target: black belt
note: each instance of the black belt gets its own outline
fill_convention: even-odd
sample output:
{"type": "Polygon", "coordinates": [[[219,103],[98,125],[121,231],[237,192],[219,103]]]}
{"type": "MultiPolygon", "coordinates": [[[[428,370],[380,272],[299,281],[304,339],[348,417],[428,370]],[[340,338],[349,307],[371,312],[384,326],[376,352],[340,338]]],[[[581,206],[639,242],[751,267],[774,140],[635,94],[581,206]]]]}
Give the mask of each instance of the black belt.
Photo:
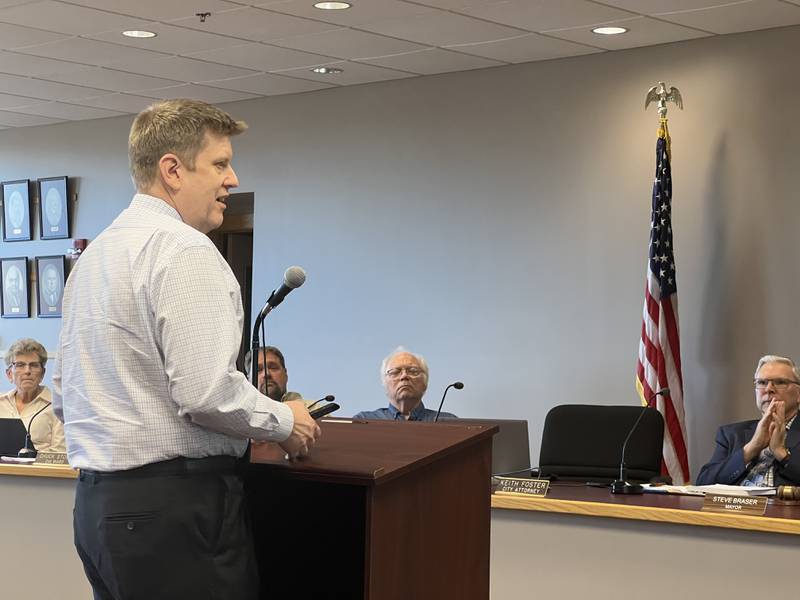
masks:
{"type": "Polygon", "coordinates": [[[213,473],[233,473],[237,465],[237,458],[232,456],[213,456],[202,458],[190,458],[180,457],[170,460],[152,463],[131,469],[107,472],[84,469],[80,470],[79,481],[89,480],[94,482],[104,479],[132,479],[145,477],[213,473]]]}

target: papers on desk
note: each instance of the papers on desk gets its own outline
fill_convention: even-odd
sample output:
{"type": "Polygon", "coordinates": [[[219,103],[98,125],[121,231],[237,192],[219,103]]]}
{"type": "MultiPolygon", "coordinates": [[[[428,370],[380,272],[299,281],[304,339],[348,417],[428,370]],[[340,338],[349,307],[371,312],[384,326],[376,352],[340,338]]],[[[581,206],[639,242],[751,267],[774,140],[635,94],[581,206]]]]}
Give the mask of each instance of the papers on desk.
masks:
{"type": "Polygon", "coordinates": [[[33,463],[35,460],[35,458],[22,458],[14,456],[0,456],[0,462],[8,463],[27,464],[33,463]]]}
{"type": "Polygon", "coordinates": [[[685,486],[665,485],[643,484],[644,491],[648,493],[658,493],[688,495],[703,496],[710,493],[714,494],[731,495],[764,496],[772,496],[776,494],[777,487],[738,486],[718,484],[698,486],[685,486]]]}

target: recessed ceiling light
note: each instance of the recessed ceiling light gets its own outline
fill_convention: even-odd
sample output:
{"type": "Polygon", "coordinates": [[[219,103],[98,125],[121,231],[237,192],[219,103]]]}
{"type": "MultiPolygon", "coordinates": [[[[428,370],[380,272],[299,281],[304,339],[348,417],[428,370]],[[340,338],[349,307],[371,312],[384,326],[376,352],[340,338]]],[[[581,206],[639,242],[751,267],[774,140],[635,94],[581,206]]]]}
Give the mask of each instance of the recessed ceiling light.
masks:
{"type": "Polygon", "coordinates": [[[311,69],[314,73],[320,74],[329,75],[339,74],[343,72],[343,69],[339,68],[331,67],[326,67],[322,66],[311,69]]]}
{"type": "Polygon", "coordinates": [[[347,2],[337,1],[324,1],[320,2],[316,2],[314,5],[315,8],[323,10],[341,10],[350,8],[351,4],[347,2]]]}
{"type": "Polygon", "coordinates": [[[156,37],[157,34],[154,32],[142,30],[129,30],[121,32],[125,36],[135,38],[151,38],[156,37]]]}
{"type": "Polygon", "coordinates": [[[593,33],[604,35],[613,35],[622,34],[628,32],[628,29],[623,27],[609,26],[611,27],[597,27],[592,29],[593,33]]]}

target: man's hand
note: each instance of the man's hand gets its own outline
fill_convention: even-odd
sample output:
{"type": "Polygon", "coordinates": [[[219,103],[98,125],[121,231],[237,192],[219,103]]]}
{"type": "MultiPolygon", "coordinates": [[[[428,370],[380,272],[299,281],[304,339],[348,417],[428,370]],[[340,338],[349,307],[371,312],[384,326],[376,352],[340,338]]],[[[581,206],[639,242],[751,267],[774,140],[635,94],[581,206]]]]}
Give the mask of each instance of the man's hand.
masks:
{"type": "Polygon", "coordinates": [[[778,461],[783,461],[787,454],[785,445],[786,437],[785,405],[783,401],[779,401],[773,400],[770,406],[773,411],[773,415],[772,422],[769,429],[770,434],[769,441],[770,450],[778,461]]]}
{"type": "Polygon", "coordinates": [[[750,441],[743,446],[744,461],[746,465],[757,458],[761,451],[765,448],[770,445],[772,433],[771,426],[773,424],[776,401],[773,399],[757,424],[756,429],[750,441]]]}
{"type": "Polygon", "coordinates": [[[304,402],[300,401],[288,401],[284,404],[291,409],[294,417],[294,427],[289,437],[278,445],[286,452],[289,459],[297,458],[306,456],[322,433],[317,423],[313,420],[305,406],[304,402]]]}

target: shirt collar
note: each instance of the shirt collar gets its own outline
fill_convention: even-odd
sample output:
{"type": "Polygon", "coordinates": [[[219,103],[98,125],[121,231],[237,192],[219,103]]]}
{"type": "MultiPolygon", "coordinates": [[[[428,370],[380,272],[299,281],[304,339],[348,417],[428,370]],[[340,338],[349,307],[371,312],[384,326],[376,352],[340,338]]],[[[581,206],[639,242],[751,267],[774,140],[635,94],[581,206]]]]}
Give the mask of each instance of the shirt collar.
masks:
{"type": "MultiPolygon", "coordinates": [[[[30,406],[42,402],[51,402],[51,393],[48,387],[44,385],[40,385],[41,388],[39,392],[30,403],[27,404],[30,406]]],[[[16,388],[15,388],[3,394],[0,397],[16,405],[16,388]]]]}
{"type": "MultiPolygon", "coordinates": [[[[420,402],[411,412],[408,420],[413,421],[421,419],[425,412],[425,408],[423,402],[420,402]]],[[[392,419],[397,420],[404,419],[404,418],[398,409],[394,405],[390,403],[388,407],[389,414],[391,415],[392,419]]]]}
{"type": "Polygon", "coordinates": [[[157,197],[142,193],[136,193],[131,201],[130,208],[145,210],[149,212],[153,212],[168,216],[182,222],[183,220],[178,211],[164,200],[157,197]]]}

